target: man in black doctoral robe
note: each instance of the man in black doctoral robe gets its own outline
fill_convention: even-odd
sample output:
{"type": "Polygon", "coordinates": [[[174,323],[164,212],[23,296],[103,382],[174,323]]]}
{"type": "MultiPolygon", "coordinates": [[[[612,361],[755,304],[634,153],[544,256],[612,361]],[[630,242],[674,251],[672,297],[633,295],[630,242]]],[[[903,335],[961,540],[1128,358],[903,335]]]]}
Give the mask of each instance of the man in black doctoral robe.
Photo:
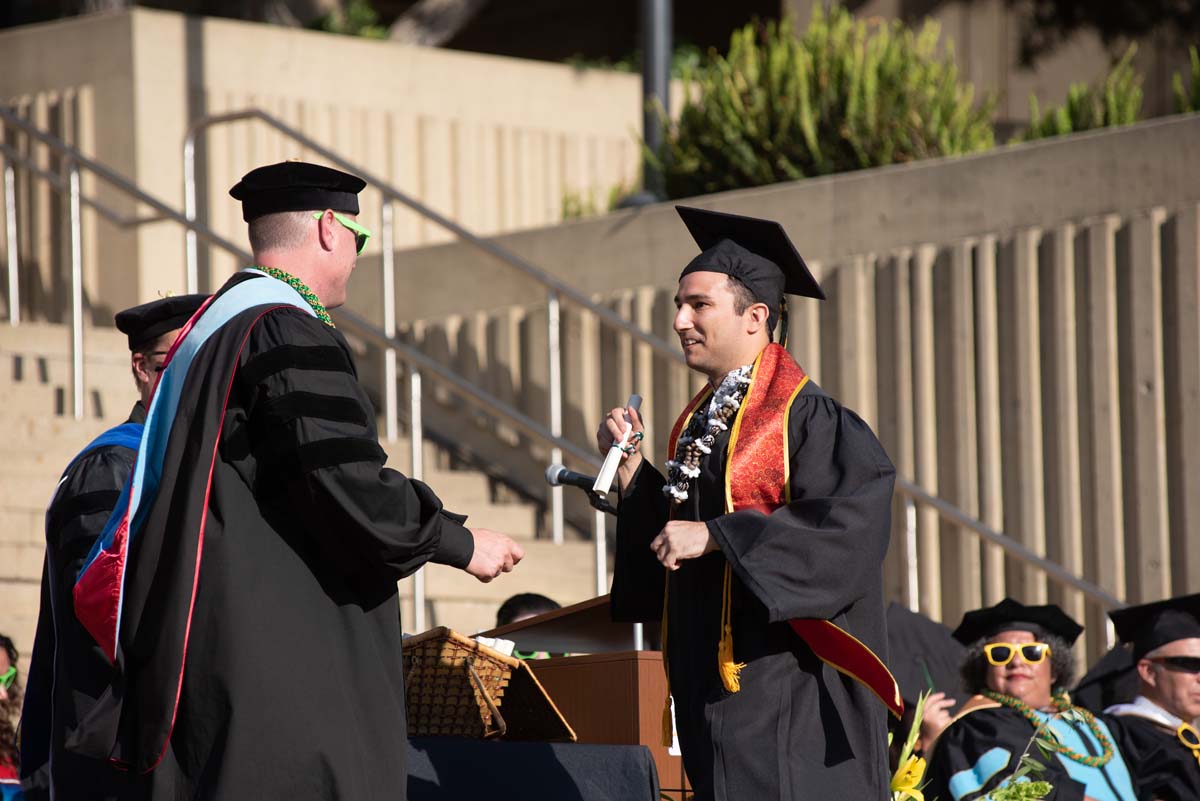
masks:
{"type": "Polygon", "coordinates": [[[1200,593],[1187,596],[1116,610],[1109,613],[1118,635],[1130,647],[1139,684],[1139,693],[1131,703],[1114,705],[1106,710],[1107,719],[1134,777],[1141,801],[1200,801],[1200,736],[1194,724],[1200,716],[1200,593]]]}
{"type": "Polygon", "coordinates": [[[182,335],[170,355],[155,393],[134,474],[75,588],[76,614],[114,663],[115,680],[73,745],[109,757],[137,777],[137,797],[207,799],[239,798],[402,800],[406,793],[406,724],[397,582],[430,560],[455,566],[485,581],[512,569],[522,549],[501,533],[463,526],[464,518],[447,512],[431,488],[384,467],[385,455],[377,441],[374,411],[357,379],[351,349],[326,312],[344,302],[346,282],[369,233],[356,220],[362,179],[318,165],[290,162],[254,169],[230,193],[242,203],[257,266],[232,276],[182,335]]]}
{"type": "Polygon", "coordinates": [[[116,327],[127,335],[131,358],[131,370],[139,397],[125,423],[107,431],[87,445],[65,469],[46,514],[46,549],[38,624],[22,713],[21,764],[25,797],[31,801],[46,798],[113,798],[126,783],[125,776],[103,761],[82,757],[64,749],[65,741],[108,683],[109,664],[74,615],[72,593],[76,576],[108,518],[131,471],[158,372],[179,330],[207,298],[200,294],[166,297],[115,314],[116,327]]]}
{"type": "Polygon", "coordinates": [[[772,337],[784,293],[824,297],[778,223],[680,207],[679,212],[703,251],[681,274],[675,323],[689,367],[707,375],[714,399],[702,392],[677,425],[667,477],[637,452],[639,415],[616,408],[596,435],[602,453],[630,429],[622,465],[612,612],[621,621],[663,621],[668,676],[683,763],[697,799],[728,801],[884,799],[888,791],[886,705],[898,712],[901,704],[894,681],[875,655],[887,647],[880,570],[888,542],[894,468],[867,424],[812,383],[772,337]]]}

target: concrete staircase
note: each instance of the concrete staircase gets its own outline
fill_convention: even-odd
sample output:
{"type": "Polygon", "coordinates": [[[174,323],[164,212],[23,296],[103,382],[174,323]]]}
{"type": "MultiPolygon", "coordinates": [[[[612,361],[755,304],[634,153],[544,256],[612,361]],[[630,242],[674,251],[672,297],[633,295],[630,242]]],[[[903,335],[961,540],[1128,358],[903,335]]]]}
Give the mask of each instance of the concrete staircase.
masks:
{"type": "MultiPolygon", "coordinates": [[[[69,327],[32,322],[18,327],[0,326],[0,482],[0,632],[13,637],[22,655],[22,668],[27,667],[38,611],[44,543],[44,513],[62,469],[84,444],[105,429],[124,420],[135,399],[125,337],[114,329],[88,329],[85,338],[86,415],[80,422],[71,418],[69,327]]],[[[426,570],[428,625],[447,625],[469,634],[492,626],[499,603],[516,592],[538,592],[567,605],[594,596],[592,543],[572,540],[557,546],[538,537],[540,510],[480,472],[458,468],[454,454],[427,442],[424,450],[425,480],[439,494],[448,509],[469,516],[469,524],[500,530],[521,541],[527,556],[516,572],[485,585],[459,571],[431,564],[426,570]]],[[[391,466],[406,473],[411,465],[409,441],[382,442],[391,466]]],[[[412,629],[412,580],[400,583],[402,619],[412,629]]]]}

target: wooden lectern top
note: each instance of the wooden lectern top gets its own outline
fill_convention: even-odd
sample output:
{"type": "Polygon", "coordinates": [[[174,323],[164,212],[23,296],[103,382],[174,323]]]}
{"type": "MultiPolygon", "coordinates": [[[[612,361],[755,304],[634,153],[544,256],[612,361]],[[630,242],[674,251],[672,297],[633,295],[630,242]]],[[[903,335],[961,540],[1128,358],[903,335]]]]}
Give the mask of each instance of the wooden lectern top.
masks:
{"type": "Polygon", "coordinates": [[[544,651],[554,653],[598,653],[636,650],[634,624],[612,622],[608,594],[480,633],[482,636],[512,640],[519,651],[544,651]]]}

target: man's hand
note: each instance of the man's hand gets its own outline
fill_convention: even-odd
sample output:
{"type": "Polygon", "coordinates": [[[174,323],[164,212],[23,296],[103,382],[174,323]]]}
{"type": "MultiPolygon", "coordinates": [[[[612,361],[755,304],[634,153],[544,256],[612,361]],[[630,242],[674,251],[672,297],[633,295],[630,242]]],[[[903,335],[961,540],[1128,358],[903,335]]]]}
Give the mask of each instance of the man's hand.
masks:
{"type": "Polygon", "coordinates": [[[695,558],[717,550],[719,546],[709,532],[706,523],[689,521],[670,521],[651,543],[650,548],[654,551],[659,562],[668,569],[673,571],[678,569],[680,561],[695,558]]]}
{"type": "Polygon", "coordinates": [[[641,442],[632,436],[640,433],[644,435],[644,427],[639,411],[631,408],[618,407],[613,409],[600,423],[596,436],[597,447],[601,457],[606,457],[613,444],[621,441],[627,424],[631,426],[629,445],[633,452],[623,454],[621,463],[618,469],[618,483],[622,492],[626,491],[643,459],[639,449],[641,442]],[[626,424],[625,415],[629,416],[630,422],[626,424]]]}
{"type": "Polygon", "coordinates": [[[472,557],[465,571],[485,584],[503,573],[510,572],[516,564],[520,562],[524,555],[522,547],[507,536],[487,528],[470,528],[474,541],[474,549],[472,557]]]}

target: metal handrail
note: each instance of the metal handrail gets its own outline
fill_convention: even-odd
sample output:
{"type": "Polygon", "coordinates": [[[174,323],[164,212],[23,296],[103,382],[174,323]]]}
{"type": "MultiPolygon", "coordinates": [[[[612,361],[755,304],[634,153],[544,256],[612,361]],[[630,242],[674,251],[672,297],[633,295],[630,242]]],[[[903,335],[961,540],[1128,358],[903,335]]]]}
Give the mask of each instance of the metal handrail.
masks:
{"type": "MultiPolygon", "coordinates": [[[[148,194],[122,176],[0,106],[0,119],[18,128],[63,157],[66,181],[44,170],[12,148],[2,146],[5,205],[9,252],[10,307],[18,303],[16,248],[16,216],[14,163],[30,169],[33,176],[47,180],[52,189],[67,196],[71,230],[70,247],[72,270],[72,345],[74,413],[77,419],[82,416],[83,386],[82,204],[91,206],[118,224],[135,225],[149,220],[124,217],[114,210],[81,194],[80,167],[86,168],[121,191],[158,211],[158,219],[181,224],[192,240],[199,236],[245,263],[252,263],[253,255],[148,194]]],[[[410,364],[410,419],[413,478],[422,477],[423,430],[421,419],[421,371],[427,371],[445,383],[455,394],[501,418],[527,434],[549,445],[554,459],[561,462],[563,452],[591,467],[599,467],[599,457],[550,431],[505,402],[470,384],[465,379],[396,337],[393,318],[390,332],[382,331],[349,310],[337,310],[335,315],[359,336],[384,346],[393,369],[391,389],[395,386],[394,364],[397,357],[410,364]]],[[[597,567],[597,592],[604,593],[605,520],[598,512],[594,520],[597,567]]],[[[419,630],[425,629],[424,580],[419,570],[414,583],[414,626],[419,630]]],[[[10,324],[19,324],[19,310],[10,309],[10,324]]]]}
{"type": "MultiPolygon", "coordinates": [[[[204,116],[191,123],[186,131],[183,146],[185,216],[195,222],[198,211],[196,172],[196,140],[198,135],[217,125],[250,120],[260,121],[332,164],[354,173],[378,190],[385,200],[382,206],[382,282],[384,333],[389,336],[395,335],[394,219],[391,202],[398,202],[455,235],[458,239],[512,267],[545,289],[547,302],[548,413],[550,434],[558,439],[563,433],[562,367],[560,317],[560,299],[565,298],[595,315],[601,321],[625,333],[672,361],[685,363],[682,353],[662,339],[643,330],[617,313],[594,302],[581,292],[495,242],[480,237],[369,171],[341,156],[275,116],[256,108],[204,116]]],[[[389,347],[385,352],[384,378],[385,436],[394,440],[397,425],[395,355],[389,347]]],[[[189,293],[197,291],[199,279],[197,238],[189,232],[185,238],[186,280],[189,293]]],[[[550,497],[552,538],[557,544],[564,540],[564,507],[561,487],[554,487],[550,497]]],[[[552,461],[561,463],[563,451],[555,446],[549,455],[552,461]]],[[[597,516],[597,531],[604,519],[597,516]]]]}
{"type": "MultiPolygon", "coordinates": [[[[399,202],[423,217],[449,231],[468,244],[515,268],[550,291],[597,315],[601,320],[651,347],[661,355],[682,364],[686,363],[678,349],[661,338],[647,332],[615,312],[593,301],[578,290],[492,240],[482,238],[355,163],[342,157],[276,117],[259,109],[247,109],[239,111],[209,115],[198,119],[190,125],[185,136],[184,150],[185,180],[195,189],[194,157],[196,134],[215,125],[244,120],[256,119],[274,128],[332,164],[353,173],[381,192],[384,197],[399,202]]],[[[195,264],[195,253],[189,250],[189,264],[195,264]]],[[[195,200],[194,192],[191,200],[193,216],[195,200]]]]}
{"type": "MultiPolygon", "coordinates": [[[[1066,568],[1040,555],[1020,542],[994,529],[943,499],[933,495],[910,481],[898,478],[895,485],[896,491],[908,498],[907,503],[920,502],[935,509],[941,517],[972,532],[983,539],[1001,547],[1008,555],[1039,569],[1058,582],[1080,592],[1107,610],[1123,608],[1126,604],[1100,586],[1074,575],[1066,568]]],[[[911,538],[914,533],[910,523],[908,533],[911,538]]]]}

